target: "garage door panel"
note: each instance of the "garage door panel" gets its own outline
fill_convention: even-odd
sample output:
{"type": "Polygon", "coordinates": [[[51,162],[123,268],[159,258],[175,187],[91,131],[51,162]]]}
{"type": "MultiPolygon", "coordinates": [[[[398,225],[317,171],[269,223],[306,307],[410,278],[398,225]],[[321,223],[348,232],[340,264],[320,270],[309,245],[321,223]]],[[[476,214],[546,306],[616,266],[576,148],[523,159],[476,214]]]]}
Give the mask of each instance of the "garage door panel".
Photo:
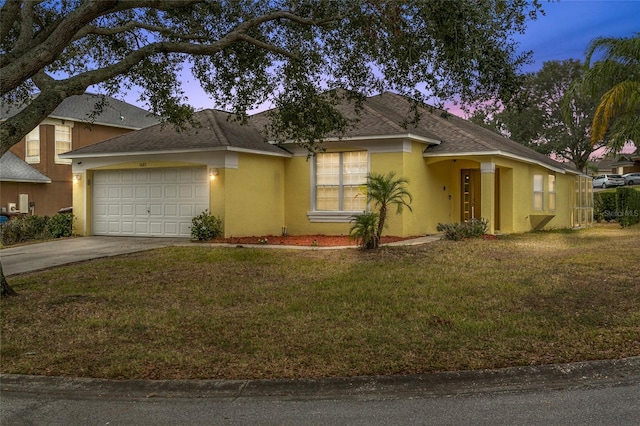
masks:
{"type": "Polygon", "coordinates": [[[132,204],[128,203],[126,204],[122,204],[121,207],[121,211],[120,213],[123,217],[134,216],[135,208],[136,207],[132,204]]]}
{"type": "Polygon", "coordinates": [[[160,185],[156,185],[149,187],[149,198],[154,199],[162,199],[163,197],[163,187],[160,185]]]}
{"type": "Polygon", "coordinates": [[[112,186],[108,188],[108,191],[107,198],[112,199],[119,199],[121,195],[121,188],[119,187],[112,186]]]}
{"type": "Polygon", "coordinates": [[[121,211],[120,207],[122,207],[120,205],[116,204],[109,204],[107,207],[107,214],[110,216],[119,216],[121,211]]]}
{"type": "Polygon", "coordinates": [[[164,197],[166,198],[173,199],[177,198],[178,192],[177,186],[175,185],[166,185],[164,188],[164,197]]]}
{"type": "Polygon", "coordinates": [[[165,217],[176,218],[178,215],[178,205],[176,204],[165,204],[164,207],[164,215],[165,217]]]}
{"type": "Polygon", "coordinates": [[[107,224],[107,231],[110,233],[114,233],[119,234],[120,232],[121,226],[121,222],[119,221],[108,221],[107,224]]]}
{"type": "Polygon", "coordinates": [[[191,218],[209,208],[209,181],[206,168],[140,169],[96,171],[93,178],[94,186],[93,223],[94,235],[125,235],[190,237],[191,218]]]}
{"type": "Polygon", "coordinates": [[[148,235],[149,231],[149,225],[147,221],[135,221],[134,224],[134,233],[137,235],[148,235]]]}
{"type": "Polygon", "coordinates": [[[163,205],[161,204],[150,204],[148,207],[148,212],[150,216],[154,217],[163,216],[163,205]]]}
{"type": "Polygon", "coordinates": [[[126,199],[131,199],[135,198],[135,195],[134,188],[130,186],[124,186],[122,187],[121,188],[121,198],[126,199]]]}
{"type": "Polygon", "coordinates": [[[136,186],[135,189],[135,198],[139,200],[146,200],[148,197],[149,192],[149,188],[146,186],[136,186]]]}

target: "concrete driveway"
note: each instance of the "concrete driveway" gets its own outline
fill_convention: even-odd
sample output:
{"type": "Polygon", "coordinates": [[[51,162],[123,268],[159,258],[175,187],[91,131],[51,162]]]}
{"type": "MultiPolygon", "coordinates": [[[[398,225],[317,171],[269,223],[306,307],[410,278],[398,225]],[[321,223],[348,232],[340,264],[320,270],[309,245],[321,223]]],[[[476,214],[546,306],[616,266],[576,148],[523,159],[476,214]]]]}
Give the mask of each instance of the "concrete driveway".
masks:
{"type": "Polygon", "coordinates": [[[57,240],[0,249],[0,258],[5,276],[15,275],[49,268],[61,265],[98,258],[143,251],[160,247],[195,244],[185,238],[156,238],[90,236],[57,240]]]}

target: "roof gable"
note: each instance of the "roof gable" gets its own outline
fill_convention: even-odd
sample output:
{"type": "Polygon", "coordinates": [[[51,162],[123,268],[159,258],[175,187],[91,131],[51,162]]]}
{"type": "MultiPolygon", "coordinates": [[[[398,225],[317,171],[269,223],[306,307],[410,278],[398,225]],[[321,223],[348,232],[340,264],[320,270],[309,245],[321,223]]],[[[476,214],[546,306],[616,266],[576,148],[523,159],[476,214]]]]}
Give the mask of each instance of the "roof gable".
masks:
{"type": "Polygon", "coordinates": [[[74,158],[84,156],[122,154],[172,152],[224,149],[252,151],[283,155],[288,154],[285,150],[266,142],[262,134],[250,125],[246,125],[233,121],[232,114],[222,111],[207,109],[194,114],[197,125],[180,131],[173,126],[160,124],[119,136],[63,154],[67,158],[74,158]]]}
{"type": "Polygon", "coordinates": [[[0,181],[15,182],[40,183],[51,183],[51,179],[46,176],[18,157],[10,151],[7,151],[0,159],[0,181]]]}
{"type": "MultiPolygon", "coordinates": [[[[91,123],[136,130],[157,124],[160,120],[147,111],[138,107],[111,97],[88,93],[71,96],[66,99],[47,117],[67,120],[91,123]],[[101,112],[92,120],[90,116],[96,106],[103,98],[105,102],[101,112]]],[[[0,109],[0,120],[6,119],[16,114],[27,106],[13,107],[10,105],[3,105],[0,109]]]]}

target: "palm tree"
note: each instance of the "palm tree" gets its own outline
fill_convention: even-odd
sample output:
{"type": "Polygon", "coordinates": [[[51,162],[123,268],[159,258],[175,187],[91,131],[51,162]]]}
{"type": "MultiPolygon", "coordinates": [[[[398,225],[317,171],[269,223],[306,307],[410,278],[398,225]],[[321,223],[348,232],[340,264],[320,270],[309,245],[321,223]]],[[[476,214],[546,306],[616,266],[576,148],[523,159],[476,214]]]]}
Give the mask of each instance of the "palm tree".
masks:
{"type": "Polygon", "coordinates": [[[410,182],[405,178],[395,178],[395,172],[391,171],[386,175],[374,173],[370,173],[367,177],[366,194],[367,198],[367,202],[379,207],[378,222],[374,240],[374,248],[378,247],[387,216],[388,208],[392,205],[396,205],[396,213],[400,214],[405,206],[411,211],[413,211],[408,203],[412,202],[412,197],[405,186],[410,182]]]}
{"type": "Polygon", "coordinates": [[[604,140],[606,134],[608,146],[612,149],[618,151],[630,140],[640,147],[640,32],[633,37],[627,38],[598,38],[592,41],[586,50],[586,70],[581,83],[582,89],[593,95],[600,97],[593,119],[591,133],[591,139],[594,144],[604,140]],[[598,52],[602,52],[603,59],[596,62],[589,68],[592,58],[598,52]]]}

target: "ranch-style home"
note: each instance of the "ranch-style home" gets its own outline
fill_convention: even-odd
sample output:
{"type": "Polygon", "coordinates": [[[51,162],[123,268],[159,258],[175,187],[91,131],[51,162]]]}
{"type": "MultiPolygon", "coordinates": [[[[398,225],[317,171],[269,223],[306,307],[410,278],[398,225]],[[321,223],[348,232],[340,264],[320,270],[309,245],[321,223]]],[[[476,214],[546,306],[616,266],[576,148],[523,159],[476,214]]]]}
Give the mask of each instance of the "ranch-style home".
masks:
{"type": "MultiPolygon", "coordinates": [[[[143,109],[113,98],[88,93],[67,98],[42,122],[0,158],[0,213],[7,216],[30,214],[53,216],[61,209],[71,207],[73,186],[71,160],[62,158],[60,154],[158,123],[158,119],[143,109]],[[91,115],[99,101],[103,101],[102,110],[93,117],[91,115]]],[[[19,112],[21,108],[3,104],[0,110],[0,120],[4,120],[19,112]]]]}
{"type": "MultiPolygon", "coordinates": [[[[75,150],[61,156],[72,161],[75,177],[73,203],[77,232],[82,235],[157,236],[190,237],[191,218],[206,210],[223,219],[224,237],[243,236],[324,234],[329,235],[348,234],[352,217],[368,208],[361,192],[369,172],[386,173],[390,171],[409,180],[408,189],[413,196],[412,211],[405,209],[401,215],[391,214],[385,234],[405,237],[436,233],[438,223],[462,222],[481,217],[488,219],[491,233],[515,233],[544,228],[566,228],[588,225],[592,220],[593,208],[590,178],[566,163],[560,163],[463,119],[436,109],[422,107],[420,120],[414,125],[404,126],[411,105],[406,98],[391,92],[367,98],[354,126],[340,137],[327,137],[322,144],[324,150],[309,158],[308,151],[292,143],[278,146],[269,142],[264,126],[269,120],[269,111],[251,117],[251,124],[242,125],[230,119],[229,113],[212,110],[197,112],[198,128],[180,132],[157,125],[75,150]]],[[[352,106],[345,103],[339,107],[346,116],[356,117],[352,106]]]]}

